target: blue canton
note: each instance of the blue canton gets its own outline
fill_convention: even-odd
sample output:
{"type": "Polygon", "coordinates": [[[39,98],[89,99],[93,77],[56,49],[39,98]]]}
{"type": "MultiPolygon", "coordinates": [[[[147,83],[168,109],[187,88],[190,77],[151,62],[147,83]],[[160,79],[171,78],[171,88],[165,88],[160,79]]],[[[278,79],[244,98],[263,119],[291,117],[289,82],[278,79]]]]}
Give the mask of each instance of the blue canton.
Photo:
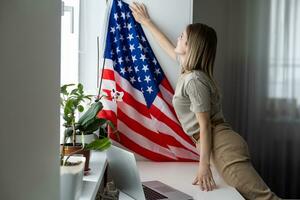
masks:
{"type": "Polygon", "coordinates": [[[130,82],[132,86],[142,92],[146,101],[148,109],[150,107],[159,91],[159,85],[164,78],[164,74],[146,38],[143,30],[140,24],[135,21],[128,4],[120,0],[113,0],[113,3],[109,19],[104,57],[113,61],[114,70],[130,82]]]}

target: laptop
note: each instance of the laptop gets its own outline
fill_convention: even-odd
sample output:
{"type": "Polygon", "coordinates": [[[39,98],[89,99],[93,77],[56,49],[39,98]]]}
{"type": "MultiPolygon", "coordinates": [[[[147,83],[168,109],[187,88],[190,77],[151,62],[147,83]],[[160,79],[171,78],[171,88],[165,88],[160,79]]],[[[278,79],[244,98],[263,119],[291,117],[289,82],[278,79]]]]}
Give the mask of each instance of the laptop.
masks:
{"type": "Polygon", "coordinates": [[[137,200],[193,200],[193,197],[190,196],[167,185],[157,180],[141,182],[134,154],[130,152],[116,146],[112,145],[107,151],[108,168],[116,185],[117,188],[131,197],[137,200]]]}

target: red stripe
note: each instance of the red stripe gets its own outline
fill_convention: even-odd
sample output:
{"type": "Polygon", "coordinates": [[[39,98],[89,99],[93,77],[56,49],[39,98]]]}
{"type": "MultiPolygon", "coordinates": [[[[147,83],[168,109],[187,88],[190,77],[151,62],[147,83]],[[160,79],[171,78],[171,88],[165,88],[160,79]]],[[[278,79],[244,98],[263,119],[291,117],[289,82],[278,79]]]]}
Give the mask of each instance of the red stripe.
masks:
{"type": "Polygon", "coordinates": [[[114,71],[109,69],[104,69],[103,72],[103,79],[114,80],[115,80],[114,71]]]}
{"type": "Polygon", "coordinates": [[[115,135],[113,135],[109,134],[109,137],[116,141],[120,143],[127,148],[139,154],[140,155],[153,161],[164,162],[174,161],[179,162],[199,162],[191,159],[179,158],[176,160],[158,153],[151,151],[142,147],[130,139],[125,135],[121,132],[119,132],[120,140],[121,141],[118,141],[115,135]]]}
{"type": "Polygon", "coordinates": [[[150,118],[150,116],[147,106],[143,104],[138,101],[136,101],[134,97],[129,93],[121,87],[120,86],[119,84],[116,84],[116,90],[122,92],[124,92],[123,101],[127,103],[129,105],[130,105],[143,115],[146,117],[150,118]]]}
{"type": "Polygon", "coordinates": [[[163,99],[166,104],[167,104],[169,109],[175,117],[177,120],[178,121],[176,113],[173,106],[168,103],[164,98],[161,92],[162,91],[158,92],[157,96],[158,96],[162,99],[163,99]]]}
{"type": "Polygon", "coordinates": [[[104,118],[111,121],[115,126],[116,128],[117,126],[117,117],[115,113],[116,112],[114,112],[111,110],[101,110],[97,115],[98,118],[104,118]]]}
{"type": "Polygon", "coordinates": [[[154,116],[160,121],[165,124],[169,127],[176,133],[185,140],[191,144],[194,145],[194,144],[190,137],[185,133],[184,132],[181,126],[180,126],[172,120],[166,115],[159,110],[156,106],[152,105],[149,110],[150,110],[150,113],[154,116]]]}
{"type": "MultiPolygon", "coordinates": [[[[133,141],[131,140],[125,135],[121,132],[119,130],[120,142],[121,144],[129,149],[130,149],[139,154],[141,154],[140,155],[152,160],[153,161],[160,161],[158,162],[167,161],[178,161],[168,157],[154,152],[144,148],[137,144],[133,141]]],[[[110,137],[116,141],[117,141],[115,135],[112,135],[112,137],[110,137]]],[[[111,134],[108,135],[111,136],[111,134]]]]}
{"type": "Polygon", "coordinates": [[[160,84],[165,88],[167,89],[165,90],[167,90],[172,94],[174,94],[174,91],[172,87],[166,78],[164,78],[160,84]]]}
{"type": "Polygon", "coordinates": [[[165,148],[168,148],[167,144],[173,146],[178,147],[185,148],[182,144],[173,137],[159,131],[155,132],[151,130],[146,128],[144,125],[139,123],[138,120],[139,119],[133,119],[125,114],[122,110],[118,109],[118,116],[120,121],[121,121],[127,125],[129,125],[132,130],[136,132],[150,140],[155,143],[165,148]]]}
{"type": "Polygon", "coordinates": [[[161,137],[157,132],[152,132],[154,131],[150,130],[143,126],[135,120],[129,117],[120,109],[118,109],[118,116],[119,120],[123,122],[134,131],[138,133],[146,138],[163,147],[164,148],[168,148],[166,144],[164,142],[161,137]]]}

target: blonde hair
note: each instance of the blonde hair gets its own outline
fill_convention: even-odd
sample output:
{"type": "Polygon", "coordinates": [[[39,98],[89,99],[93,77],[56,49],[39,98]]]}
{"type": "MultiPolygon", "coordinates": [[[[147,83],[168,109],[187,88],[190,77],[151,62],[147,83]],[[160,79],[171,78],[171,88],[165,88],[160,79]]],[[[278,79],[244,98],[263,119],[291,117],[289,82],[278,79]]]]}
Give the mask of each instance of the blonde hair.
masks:
{"type": "Polygon", "coordinates": [[[185,61],[182,65],[182,69],[181,73],[186,73],[190,72],[194,70],[200,70],[204,72],[211,80],[216,90],[219,98],[220,94],[219,89],[213,75],[214,69],[214,64],[216,55],[217,45],[217,37],[216,33],[214,29],[204,24],[200,23],[193,23],[195,24],[190,24],[186,27],[187,39],[187,53],[185,61]]]}

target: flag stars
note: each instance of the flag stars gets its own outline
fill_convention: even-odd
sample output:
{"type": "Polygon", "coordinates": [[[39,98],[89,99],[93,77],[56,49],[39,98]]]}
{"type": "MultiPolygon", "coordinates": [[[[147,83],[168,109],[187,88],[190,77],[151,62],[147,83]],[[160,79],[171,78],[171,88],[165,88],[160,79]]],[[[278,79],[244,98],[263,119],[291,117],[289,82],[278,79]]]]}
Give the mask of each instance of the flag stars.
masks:
{"type": "Polygon", "coordinates": [[[125,59],[126,62],[129,62],[130,60],[128,56],[126,56],[125,59]]]}
{"type": "Polygon", "coordinates": [[[130,74],[133,70],[131,66],[130,65],[127,69],[127,70],[130,74]]]}
{"type": "Polygon", "coordinates": [[[123,51],[127,51],[126,47],[124,45],[123,47],[123,51]]]}
{"type": "Polygon", "coordinates": [[[154,73],[158,76],[160,73],[161,73],[159,68],[156,68],[154,73]]]}
{"type": "Polygon", "coordinates": [[[112,32],[114,35],[115,31],[115,27],[110,27],[111,30],[109,31],[112,32]]]}
{"type": "Polygon", "coordinates": [[[151,93],[152,92],[153,92],[152,86],[148,87],[150,86],[147,86],[147,90],[146,90],[150,95],[151,93]]]}
{"type": "Polygon", "coordinates": [[[121,9],[122,8],[122,4],[123,5],[121,1],[118,1],[118,5],[121,9]]]}
{"type": "Polygon", "coordinates": [[[139,71],[138,66],[135,66],[134,68],[136,73],[137,72],[139,71]]]}
{"type": "Polygon", "coordinates": [[[120,51],[119,47],[118,46],[116,49],[117,55],[120,51]]]}
{"type": "Polygon", "coordinates": [[[127,28],[127,24],[126,22],[123,24],[123,28],[127,28]]]}
{"type": "Polygon", "coordinates": [[[151,81],[150,76],[145,76],[144,82],[145,80],[147,83],[147,84],[151,81]]]}
{"type": "Polygon", "coordinates": [[[118,43],[116,42],[118,41],[116,37],[114,39],[114,43],[118,43]]]}
{"type": "Polygon", "coordinates": [[[142,71],[143,69],[146,73],[147,70],[149,70],[148,65],[143,65],[142,71]]]}
{"type": "Polygon", "coordinates": [[[126,38],[130,40],[128,41],[130,41],[134,38],[133,35],[134,34],[128,34],[130,35],[126,38]]]}
{"type": "Polygon", "coordinates": [[[143,49],[144,53],[147,53],[148,52],[148,48],[146,47],[144,48],[143,49]]]}
{"type": "Polygon", "coordinates": [[[120,31],[121,29],[121,28],[120,24],[117,24],[116,29],[120,31]]]}
{"type": "Polygon", "coordinates": [[[121,67],[120,73],[122,73],[124,75],[126,71],[124,67],[122,69],[121,67]]]}
{"type": "Polygon", "coordinates": [[[121,16],[123,19],[124,21],[126,17],[126,16],[124,12],[121,12],[121,16]]]}
{"type": "Polygon", "coordinates": [[[122,40],[123,42],[124,38],[124,37],[121,33],[120,36],[120,40],[122,40]]]}
{"type": "Polygon", "coordinates": [[[146,40],[144,36],[142,36],[142,41],[145,42],[146,40]]]}
{"type": "Polygon", "coordinates": [[[113,64],[114,68],[117,64],[117,63],[114,59],[113,64]]]}
{"type": "Polygon", "coordinates": [[[152,62],[156,65],[157,63],[156,59],[154,58],[152,62]]]}
{"type": "Polygon", "coordinates": [[[126,16],[128,20],[130,17],[130,12],[127,12],[126,16]]]}
{"type": "Polygon", "coordinates": [[[132,27],[132,26],[131,23],[127,24],[127,28],[129,32],[130,30],[132,27]]]}
{"type": "Polygon", "coordinates": [[[115,55],[114,54],[113,50],[111,50],[111,56],[115,55]]]}
{"type": "Polygon", "coordinates": [[[135,62],[137,60],[135,55],[133,56],[132,57],[132,61],[135,62]]]}
{"type": "Polygon", "coordinates": [[[135,83],[133,82],[137,82],[136,81],[134,77],[130,77],[130,81],[133,85],[135,83]]]}
{"type": "Polygon", "coordinates": [[[142,82],[139,76],[138,78],[138,82],[142,82]]]}
{"type": "Polygon", "coordinates": [[[129,48],[131,52],[135,49],[134,45],[132,44],[131,46],[131,43],[129,48]]]}
{"type": "Polygon", "coordinates": [[[120,65],[124,62],[123,61],[122,57],[120,57],[118,58],[118,62],[120,65]]]}
{"type": "Polygon", "coordinates": [[[144,63],[144,61],[146,58],[147,57],[143,54],[142,53],[140,58],[144,63]]]}
{"type": "Polygon", "coordinates": [[[138,48],[142,51],[143,47],[142,44],[139,44],[138,48]]]}
{"type": "Polygon", "coordinates": [[[114,14],[114,19],[117,21],[119,17],[117,13],[114,14]]]}

